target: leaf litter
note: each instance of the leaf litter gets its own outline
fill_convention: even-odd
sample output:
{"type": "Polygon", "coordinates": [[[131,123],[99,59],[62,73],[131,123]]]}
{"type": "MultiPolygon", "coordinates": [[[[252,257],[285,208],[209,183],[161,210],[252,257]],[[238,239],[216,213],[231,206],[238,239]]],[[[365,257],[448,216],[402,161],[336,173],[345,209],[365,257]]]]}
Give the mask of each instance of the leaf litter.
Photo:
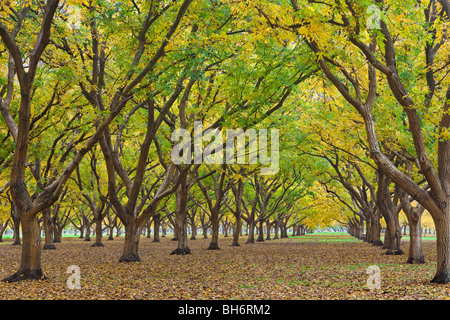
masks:
{"type": "MultiPolygon", "coordinates": [[[[283,299],[448,299],[450,295],[450,286],[430,283],[436,267],[435,241],[424,241],[422,246],[427,262],[422,265],[405,264],[408,255],[386,256],[383,249],[358,241],[317,241],[313,238],[292,238],[266,241],[262,243],[246,244],[242,237],[240,247],[231,247],[231,238],[221,238],[219,244],[221,250],[206,250],[210,239],[197,239],[189,242],[192,254],[182,256],[170,255],[177,243],[167,238],[162,238],[160,243],[153,243],[150,239],[142,237],[139,246],[141,262],[125,263],[118,262],[122,250],[123,238],[117,238],[113,241],[103,240],[105,247],[90,247],[91,243],[77,238],[63,238],[55,250],[44,250],[42,254],[43,270],[48,279],[41,281],[24,281],[17,283],[0,283],[0,299],[192,299],[283,299]],[[372,290],[367,287],[366,267],[377,264],[381,271],[381,288],[372,290]],[[65,272],[70,265],[79,266],[81,271],[81,289],[68,289],[66,282],[71,274],[65,272]]],[[[15,272],[19,265],[21,246],[11,246],[11,241],[0,242],[0,277],[3,278],[15,272]]],[[[402,241],[402,248],[407,254],[408,242],[402,241]]]]}

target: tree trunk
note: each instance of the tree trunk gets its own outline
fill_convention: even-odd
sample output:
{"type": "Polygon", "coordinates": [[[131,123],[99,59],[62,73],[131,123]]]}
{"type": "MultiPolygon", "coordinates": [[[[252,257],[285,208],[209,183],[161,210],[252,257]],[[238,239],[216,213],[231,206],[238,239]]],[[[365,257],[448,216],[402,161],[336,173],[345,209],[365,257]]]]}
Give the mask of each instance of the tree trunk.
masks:
{"type": "Polygon", "coordinates": [[[269,220],[269,218],[266,222],[266,227],[267,231],[266,240],[271,240],[271,227],[272,223],[269,220]]]}
{"type": "Polygon", "coordinates": [[[160,242],[160,233],[159,231],[161,222],[160,218],[160,214],[158,212],[157,214],[155,214],[153,219],[154,229],[154,234],[152,243],[153,242],[160,242]]]}
{"type": "Polygon", "coordinates": [[[211,241],[207,250],[218,250],[220,249],[218,244],[219,238],[219,212],[218,212],[220,208],[216,208],[219,206],[215,206],[215,208],[214,212],[211,212],[211,220],[212,230],[211,241]]]}
{"type": "MultiPolygon", "coordinates": [[[[447,208],[444,216],[440,219],[435,221],[436,229],[437,251],[437,270],[435,275],[431,281],[432,283],[436,283],[445,284],[450,283],[450,218],[450,213],[448,208],[447,208]]],[[[447,203],[449,203],[450,199],[447,199],[447,203]]]]}
{"type": "Polygon", "coordinates": [[[60,243],[62,238],[62,234],[64,229],[64,227],[62,223],[60,224],[56,223],[58,224],[54,224],[54,243],[60,243]]]}
{"type": "Polygon", "coordinates": [[[192,229],[190,240],[196,240],[197,230],[197,228],[195,224],[195,220],[193,219],[192,219],[190,224],[191,226],[191,231],[192,229]]]}
{"type": "Polygon", "coordinates": [[[12,275],[1,280],[7,282],[13,282],[28,279],[46,279],[42,271],[41,264],[41,242],[40,229],[37,216],[33,215],[31,218],[22,213],[21,218],[23,238],[21,260],[19,270],[12,275]]]}
{"type": "Polygon", "coordinates": [[[370,215],[371,226],[370,230],[367,230],[367,234],[371,233],[370,234],[371,242],[372,246],[383,246],[383,242],[381,240],[381,229],[380,218],[378,213],[375,213],[370,215]]]}
{"type": "Polygon", "coordinates": [[[56,249],[56,248],[53,241],[54,239],[54,228],[53,221],[51,217],[51,208],[47,208],[42,211],[43,217],[43,221],[45,237],[45,242],[43,248],[45,250],[52,250],[56,249]]]}
{"type": "Polygon", "coordinates": [[[399,255],[404,253],[400,247],[401,232],[398,217],[398,212],[395,212],[394,205],[392,202],[389,187],[390,181],[389,177],[380,170],[379,169],[378,176],[378,184],[377,203],[378,207],[386,222],[387,230],[386,229],[385,240],[384,245],[387,250],[386,253],[388,255],[399,255]]]}
{"type": "Polygon", "coordinates": [[[248,238],[247,243],[254,243],[255,241],[254,237],[255,223],[256,225],[255,221],[250,221],[250,223],[248,223],[248,238]]]}
{"type": "Polygon", "coordinates": [[[91,241],[90,235],[91,231],[91,222],[90,224],[89,219],[85,218],[84,231],[84,241],[91,241]]]}
{"type": "Polygon", "coordinates": [[[131,221],[126,224],[124,222],[125,230],[125,239],[122,256],[120,257],[119,262],[133,262],[140,261],[140,258],[138,252],[139,239],[140,235],[140,231],[137,225],[137,219],[131,217],[131,221]]]}
{"type": "Polygon", "coordinates": [[[262,219],[259,223],[258,228],[258,237],[256,241],[259,242],[264,242],[264,228],[263,221],[262,219]]]}
{"type": "Polygon", "coordinates": [[[12,200],[11,203],[11,210],[12,210],[11,214],[13,222],[13,241],[12,245],[21,245],[20,236],[20,218],[16,208],[12,200]]]}
{"type": "Polygon", "coordinates": [[[425,263],[425,260],[422,249],[421,218],[419,214],[416,221],[414,218],[409,221],[410,229],[410,245],[409,256],[406,263],[417,264],[421,264],[425,263]]]}
{"type": "Polygon", "coordinates": [[[99,213],[96,215],[100,216],[95,219],[95,243],[90,247],[102,247],[104,246],[102,242],[102,222],[101,213],[99,213]]]}
{"type": "Polygon", "coordinates": [[[108,240],[111,241],[109,240],[114,240],[113,234],[114,230],[114,226],[107,227],[109,228],[109,233],[108,240]]]}
{"type": "Polygon", "coordinates": [[[274,238],[272,239],[279,239],[279,220],[276,220],[274,223],[274,238]]]}
{"type": "Polygon", "coordinates": [[[234,217],[236,218],[235,227],[233,231],[233,240],[231,246],[240,246],[239,242],[239,238],[242,228],[242,219],[240,214],[239,214],[234,217]]]}
{"type": "Polygon", "coordinates": [[[188,214],[187,213],[188,191],[189,187],[187,183],[187,178],[185,174],[181,180],[180,185],[176,191],[176,196],[177,208],[175,213],[176,215],[175,220],[176,228],[178,231],[178,244],[177,249],[171,252],[171,255],[175,254],[179,255],[183,255],[190,254],[190,249],[188,246],[187,218],[188,214]]]}

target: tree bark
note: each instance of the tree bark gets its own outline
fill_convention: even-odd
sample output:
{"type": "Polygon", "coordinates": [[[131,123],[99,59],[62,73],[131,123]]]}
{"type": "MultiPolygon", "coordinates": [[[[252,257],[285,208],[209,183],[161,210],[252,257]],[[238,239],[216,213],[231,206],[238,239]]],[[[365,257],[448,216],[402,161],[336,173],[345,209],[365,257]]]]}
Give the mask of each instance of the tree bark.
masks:
{"type": "Polygon", "coordinates": [[[139,241],[140,231],[135,218],[131,218],[129,223],[125,224],[125,239],[122,256],[119,258],[119,262],[134,262],[141,261],[138,252],[139,241]]]}
{"type": "Polygon", "coordinates": [[[50,208],[47,208],[42,211],[43,217],[43,221],[45,237],[45,242],[43,248],[45,250],[52,250],[56,249],[55,245],[54,244],[54,228],[53,221],[51,217],[51,212],[50,208]]]}
{"type": "Polygon", "coordinates": [[[11,201],[11,212],[13,228],[13,241],[12,245],[21,245],[20,236],[20,218],[14,203],[15,202],[11,201]]]}
{"type": "Polygon", "coordinates": [[[154,236],[153,237],[153,241],[151,242],[160,242],[160,233],[159,231],[161,223],[161,217],[160,213],[156,213],[153,218],[154,232],[153,231],[154,236]]]}
{"type": "Polygon", "coordinates": [[[216,205],[214,209],[218,209],[213,211],[215,212],[211,212],[211,220],[212,230],[211,241],[207,249],[208,250],[218,250],[220,249],[218,244],[219,240],[219,212],[218,212],[220,208],[216,205]]]}
{"type": "Polygon", "coordinates": [[[176,212],[175,223],[177,225],[178,235],[178,244],[177,249],[171,252],[171,255],[175,254],[179,255],[183,255],[190,254],[190,249],[188,246],[187,217],[188,218],[187,206],[189,186],[187,181],[187,177],[188,176],[184,175],[181,180],[180,185],[175,193],[177,206],[176,212]]]}
{"type": "Polygon", "coordinates": [[[95,241],[93,245],[90,246],[92,247],[102,247],[104,246],[102,242],[102,217],[103,217],[101,213],[98,213],[96,219],[94,220],[95,226],[95,241]]]}
{"type": "Polygon", "coordinates": [[[258,229],[258,236],[256,242],[264,242],[264,222],[262,219],[260,222],[259,220],[258,229]]]}
{"type": "Polygon", "coordinates": [[[3,279],[2,281],[9,282],[14,282],[27,279],[46,279],[41,268],[41,240],[39,223],[36,216],[29,217],[22,213],[22,220],[21,218],[23,238],[21,260],[18,271],[12,275],[3,279]]]}
{"type": "Polygon", "coordinates": [[[247,243],[254,243],[255,241],[254,233],[255,229],[255,226],[256,222],[254,221],[250,221],[248,224],[248,236],[247,243]]]}

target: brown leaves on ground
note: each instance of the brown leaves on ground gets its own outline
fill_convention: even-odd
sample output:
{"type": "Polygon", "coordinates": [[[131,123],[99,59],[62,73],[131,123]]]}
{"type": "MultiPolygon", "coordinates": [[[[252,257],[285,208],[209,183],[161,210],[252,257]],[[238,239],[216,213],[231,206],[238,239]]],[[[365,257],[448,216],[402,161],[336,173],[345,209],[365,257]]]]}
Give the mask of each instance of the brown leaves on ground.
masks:
{"type": "MultiPolygon", "coordinates": [[[[123,238],[117,238],[113,241],[104,240],[105,247],[90,247],[91,243],[75,238],[64,238],[62,243],[56,244],[57,250],[43,251],[42,259],[44,272],[49,279],[44,281],[24,281],[17,283],[0,283],[0,299],[7,299],[444,299],[450,297],[450,286],[428,283],[435,271],[435,241],[424,241],[424,252],[427,262],[423,265],[413,265],[405,264],[408,255],[386,256],[381,248],[358,241],[324,241],[320,236],[266,241],[262,243],[245,244],[243,239],[240,247],[231,247],[231,238],[220,238],[220,251],[206,250],[210,239],[190,241],[191,255],[179,256],[169,255],[176,246],[176,242],[164,237],[160,243],[154,243],[149,239],[142,237],[140,241],[141,262],[125,263],[117,262],[122,250],[123,238]],[[378,265],[381,270],[381,289],[368,290],[366,268],[371,265],[378,265]],[[66,280],[70,275],[66,271],[69,265],[78,265],[81,270],[81,289],[67,289],[66,280]]],[[[6,241],[0,244],[0,277],[3,278],[15,272],[19,264],[21,248],[6,241]]],[[[408,252],[408,243],[404,241],[401,248],[408,252]]]]}

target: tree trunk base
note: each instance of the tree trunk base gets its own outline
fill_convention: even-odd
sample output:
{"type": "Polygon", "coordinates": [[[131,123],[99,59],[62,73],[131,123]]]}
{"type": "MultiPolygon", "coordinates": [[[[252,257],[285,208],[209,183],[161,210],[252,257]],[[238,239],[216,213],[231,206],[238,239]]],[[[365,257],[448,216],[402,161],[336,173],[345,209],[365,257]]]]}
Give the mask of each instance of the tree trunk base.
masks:
{"type": "Polygon", "coordinates": [[[438,271],[434,277],[430,282],[432,283],[441,284],[446,284],[450,283],[450,273],[446,272],[440,272],[438,271]]]}
{"type": "Polygon", "coordinates": [[[212,241],[207,249],[208,250],[220,250],[219,245],[218,247],[218,243],[214,243],[212,241]]]}
{"type": "Polygon", "coordinates": [[[104,247],[103,243],[99,242],[95,242],[95,243],[90,246],[92,247],[104,247]]]}
{"type": "Polygon", "coordinates": [[[196,237],[195,236],[191,236],[190,240],[196,240],[196,237]]]}
{"type": "Polygon", "coordinates": [[[377,241],[372,242],[372,246],[377,246],[381,247],[383,246],[383,242],[381,240],[377,240],[377,241]]]}
{"type": "Polygon", "coordinates": [[[190,250],[189,248],[185,248],[183,249],[177,248],[177,249],[171,252],[170,255],[184,255],[191,254],[190,250]]]}
{"type": "Polygon", "coordinates": [[[170,240],[172,241],[178,241],[178,239],[179,238],[175,237],[170,240]]]}
{"type": "Polygon", "coordinates": [[[126,254],[122,255],[120,259],[119,258],[119,262],[137,262],[141,261],[139,255],[137,254],[133,254],[129,253],[131,254],[126,254]]]}
{"type": "Polygon", "coordinates": [[[151,242],[155,242],[156,243],[161,241],[159,239],[155,239],[151,242]]]}
{"type": "Polygon", "coordinates": [[[234,242],[229,246],[238,247],[241,245],[238,243],[234,243],[234,242]]]}
{"type": "Polygon", "coordinates": [[[411,257],[409,257],[406,262],[408,264],[423,264],[425,263],[425,259],[424,256],[422,256],[417,258],[411,257]]]}
{"type": "Polygon", "coordinates": [[[404,254],[403,250],[399,249],[395,250],[388,249],[385,254],[386,255],[402,255],[404,254]]]}
{"type": "Polygon", "coordinates": [[[56,248],[57,247],[53,244],[47,244],[49,245],[45,245],[43,246],[43,250],[55,250],[56,248]]]}
{"type": "Polygon", "coordinates": [[[6,277],[7,278],[2,279],[2,282],[7,282],[9,283],[16,282],[24,280],[44,280],[49,279],[43,274],[42,269],[26,269],[28,270],[19,271],[10,276],[6,277]]]}
{"type": "Polygon", "coordinates": [[[12,245],[21,245],[21,242],[20,241],[16,241],[11,244],[12,245]]]}

